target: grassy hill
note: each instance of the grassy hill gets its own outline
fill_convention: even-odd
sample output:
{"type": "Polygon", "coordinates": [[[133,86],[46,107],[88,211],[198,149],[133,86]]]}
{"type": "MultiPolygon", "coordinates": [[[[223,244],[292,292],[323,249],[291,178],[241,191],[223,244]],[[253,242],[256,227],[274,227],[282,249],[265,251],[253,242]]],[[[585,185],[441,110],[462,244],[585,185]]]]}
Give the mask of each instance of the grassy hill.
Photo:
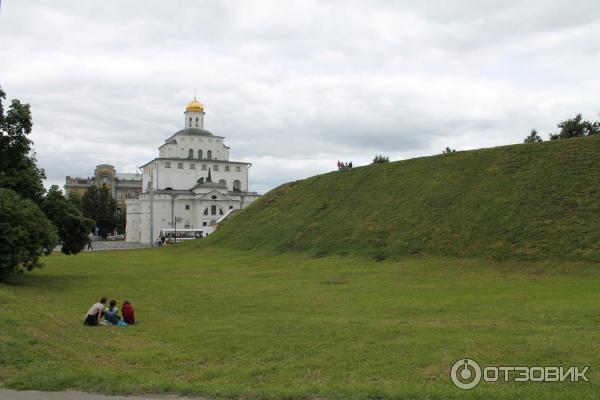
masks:
{"type": "Polygon", "coordinates": [[[209,242],[245,249],[259,249],[308,252],[315,255],[338,254],[359,254],[379,260],[415,254],[531,260],[544,258],[600,261],[600,136],[525,145],[515,145],[420,158],[386,164],[377,164],[346,171],[330,173],[283,185],[268,193],[226,224],[209,242]]]}

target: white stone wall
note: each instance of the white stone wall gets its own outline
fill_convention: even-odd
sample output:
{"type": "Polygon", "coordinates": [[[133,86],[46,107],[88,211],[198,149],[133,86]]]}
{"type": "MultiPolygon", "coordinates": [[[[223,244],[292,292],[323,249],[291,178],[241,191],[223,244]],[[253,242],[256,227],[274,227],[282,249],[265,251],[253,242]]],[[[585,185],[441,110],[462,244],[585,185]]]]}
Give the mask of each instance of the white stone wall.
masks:
{"type": "Polygon", "coordinates": [[[234,190],[234,183],[239,180],[239,191],[248,191],[248,171],[250,164],[244,163],[226,162],[202,160],[174,159],[158,159],[144,167],[143,178],[143,187],[145,191],[149,189],[149,183],[153,178],[153,189],[163,189],[170,188],[174,190],[189,190],[195,186],[200,178],[207,178],[209,167],[211,170],[211,177],[213,182],[226,181],[227,189],[231,191],[234,190]]]}
{"type": "Polygon", "coordinates": [[[203,129],[203,124],[205,112],[195,112],[187,111],[185,112],[184,113],[184,126],[187,128],[191,127],[196,128],[203,129]]]}
{"type": "Polygon", "coordinates": [[[256,199],[259,195],[227,195],[226,190],[201,189],[196,194],[190,193],[154,193],[154,200],[152,205],[149,192],[142,195],[137,200],[127,200],[127,216],[126,239],[129,242],[151,243],[158,238],[161,229],[173,229],[172,221],[176,218],[181,218],[181,222],[177,222],[177,229],[187,228],[201,230],[204,235],[212,233],[215,228],[210,224],[217,221],[232,208],[237,209],[243,208],[256,199]],[[151,206],[153,210],[153,241],[151,235],[150,226],[151,206]],[[213,205],[216,211],[213,215],[213,205]],[[209,215],[204,215],[206,210],[209,215]],[[212,199],[213,195],[217,199],[212,199]]]}
{"type": "Polygon", "coordinates": [[[189,158],[190,149],[192,152],[192,159],[198,159],[199,155],[198,151],[202,150],[202,159],[221,160],[229,161],[229,149],[224,143],[224,138],[216,136],[205,136],[190,134],[177,134],[174,138],[178,144],[168,144],[166,147],[166,153],[167,157],[182,158],[189,158]]]}
{"type": "Polygon", "coordinates": [[[125,201],[127,213],[126,216],[126,230],[125,237],[126,241],[131,242],[141,242],[141,202],[137,199],[131,199],[125,201]]]}
{"type": "Polygon", "coordinates": [[[205,136],[190,134],[179,134],[174,137],[177,143],[168,143],[159,147],[159,157],[164,158],[190,158],[190,149],[192,154],[192,159],[215,160],[229,160],[229,147],[224,144],[224,138],[216,136],[205,136]]]}

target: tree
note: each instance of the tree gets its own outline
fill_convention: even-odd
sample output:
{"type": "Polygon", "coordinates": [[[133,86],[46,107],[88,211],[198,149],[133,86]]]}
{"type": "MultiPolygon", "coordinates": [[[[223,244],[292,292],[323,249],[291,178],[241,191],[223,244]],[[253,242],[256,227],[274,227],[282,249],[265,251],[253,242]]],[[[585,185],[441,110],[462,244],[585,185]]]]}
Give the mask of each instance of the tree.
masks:
{"type": "Polygon", "coordinates": [[[5,114],[2,102],[6,97],[5,93],[0,87],[0,188],[11,189],[24,198],[31,199],[39,205],[44,194],[43,179],[45,179],[44,170],[37,168],[35,155],[31,151],[32,143],[27,136],[31,133],[32,127],[30,108],[29,104],[22,104],[19,100],[13,99],[7,112],[5,114]]]}
{"type": "Polygon", "coordinates": [[[534,129],[532,129],[529,135],[524,139],[524,143],[535,143],[542,142],[543,140],[538,134],[538,132],[534,129]]]}
{"type": "Polygon", "coordinates": [[[389,156],[379,155],[376,154],[373,160],[373,164],[380,163],[389,163],[389,156]]]}
{"type": "Polygon", "coordinates": [[[37,167],[35,155],[32,151],[32,143],[28,137],[32,128],[30,106],[15,99],[11,101],[9,108],[5,111],[3,102],[6,98],[5,92],[0,88],[0,243],[0,279],[5,279],[9,274],[42,266],[39,260],[42,254],[49,254],[57,243],[56,229],[44,214],[40,207],[45,190],[43,186],[44,172],[37,167]]]}
{"type": "Polygon", "coordinates": [[[125,234],[126,226],[126,210],[122,209],[118,215],[117,214],[116,225],[117,233],[120,234],[125,234]]]}
{"type": "Polygon", "coordinates": [[[58,227],[58,234],[62,243],[61,251],[65,254],[77,254],[84,248],[88,241],[88,236],[94,225],[94,221],[84,217],[81,211],[70,201],[64,197],[58,186],[53,184],[44,200],[43,205],[43,209],[48,218],[58,227]]]}
{"type": "Polygon", "coordinates": [[[591,122],[583,119],[581,114],[577,114],[576,117],[561,122],[557,125],[560,130],[557,134],[550,134],[550,140],[565,139],[600,134],[600,121],[595,122],[591,122]]]}
{"type": "Polygon", "coordinates": [[[44,254],[48,255],[56,245],[57,239],[56,229],[40,209],[32,200],[23,198],[12,190],[0,188],[0,280],[5,280],[9,274],[42,266],[38,259],[44,254]]]}
{"type": "Polygon", "coordinates": [[[67,194],[66,199],[73,205],[83,213],[83,206],[82,199],[81,195],[77,192],[76,191],[72,191],[68,193],[67,194]]]}
{"type": "Polygon", "coordinates": [[[444,149],[442,153],[443,154],[448,154],[456,152],[456,150],[454,149],[449,148],[451,147],[446,147],[445,151],[444,149]]]}
{"type": "Polygon", "coordinates": [[[84,216],[95,221],[97,227],[98,227],[100,236],[106,238],[109,233],[115,230],[116,222],[116,202],[113,198],[109,190],[104,186],[99,189],[95,186],[90,186],[83,196],[82,201],[82,205],[84,216]]]}

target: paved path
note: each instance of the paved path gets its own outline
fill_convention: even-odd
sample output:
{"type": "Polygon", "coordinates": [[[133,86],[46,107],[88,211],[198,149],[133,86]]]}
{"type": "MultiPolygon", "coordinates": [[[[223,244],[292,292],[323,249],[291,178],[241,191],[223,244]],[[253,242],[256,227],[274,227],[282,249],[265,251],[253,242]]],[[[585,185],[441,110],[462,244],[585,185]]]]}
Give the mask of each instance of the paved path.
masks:
{"type": "MultiPolygon", "coordinates": [[[[44,392],[40,391],[19,391],[4,389],[0,389],[0,400],[160,400],[192,400],[189,398],[174,396],[141,397],[133,396],[110,396],[95,394],[73,391],[44,392]]],[[[195,400],[209,400],[206,398],[195,398],[195,400]]]]}
{"type": "MultiPolygon", "coordinates": [[[[84,249],[83,252],[90,251],[107,251],[114,250],[137,249],[146,248],[150,247],[148,244],[136,243],[121,241],[114,241],[96,241],[92,242],[93,250],[88,250],[84,249]]],[[[58,246],[53,250],[60,252],[60,246],[58,246]]]]}

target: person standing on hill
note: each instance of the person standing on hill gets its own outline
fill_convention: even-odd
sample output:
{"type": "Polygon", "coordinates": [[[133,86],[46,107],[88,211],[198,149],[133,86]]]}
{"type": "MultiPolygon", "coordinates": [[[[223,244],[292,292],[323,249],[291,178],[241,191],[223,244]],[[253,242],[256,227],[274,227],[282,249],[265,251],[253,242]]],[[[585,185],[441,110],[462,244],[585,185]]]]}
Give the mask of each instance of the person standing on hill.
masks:
{"type": "Polygon", "coordinates": [[[107,300],[104,296],[99,303],[94,303],[87,313],[86,317],[84,321],[84,325],[89,326],[98,326],[101,319],[104,313],[104,307],[107,300]]]}

